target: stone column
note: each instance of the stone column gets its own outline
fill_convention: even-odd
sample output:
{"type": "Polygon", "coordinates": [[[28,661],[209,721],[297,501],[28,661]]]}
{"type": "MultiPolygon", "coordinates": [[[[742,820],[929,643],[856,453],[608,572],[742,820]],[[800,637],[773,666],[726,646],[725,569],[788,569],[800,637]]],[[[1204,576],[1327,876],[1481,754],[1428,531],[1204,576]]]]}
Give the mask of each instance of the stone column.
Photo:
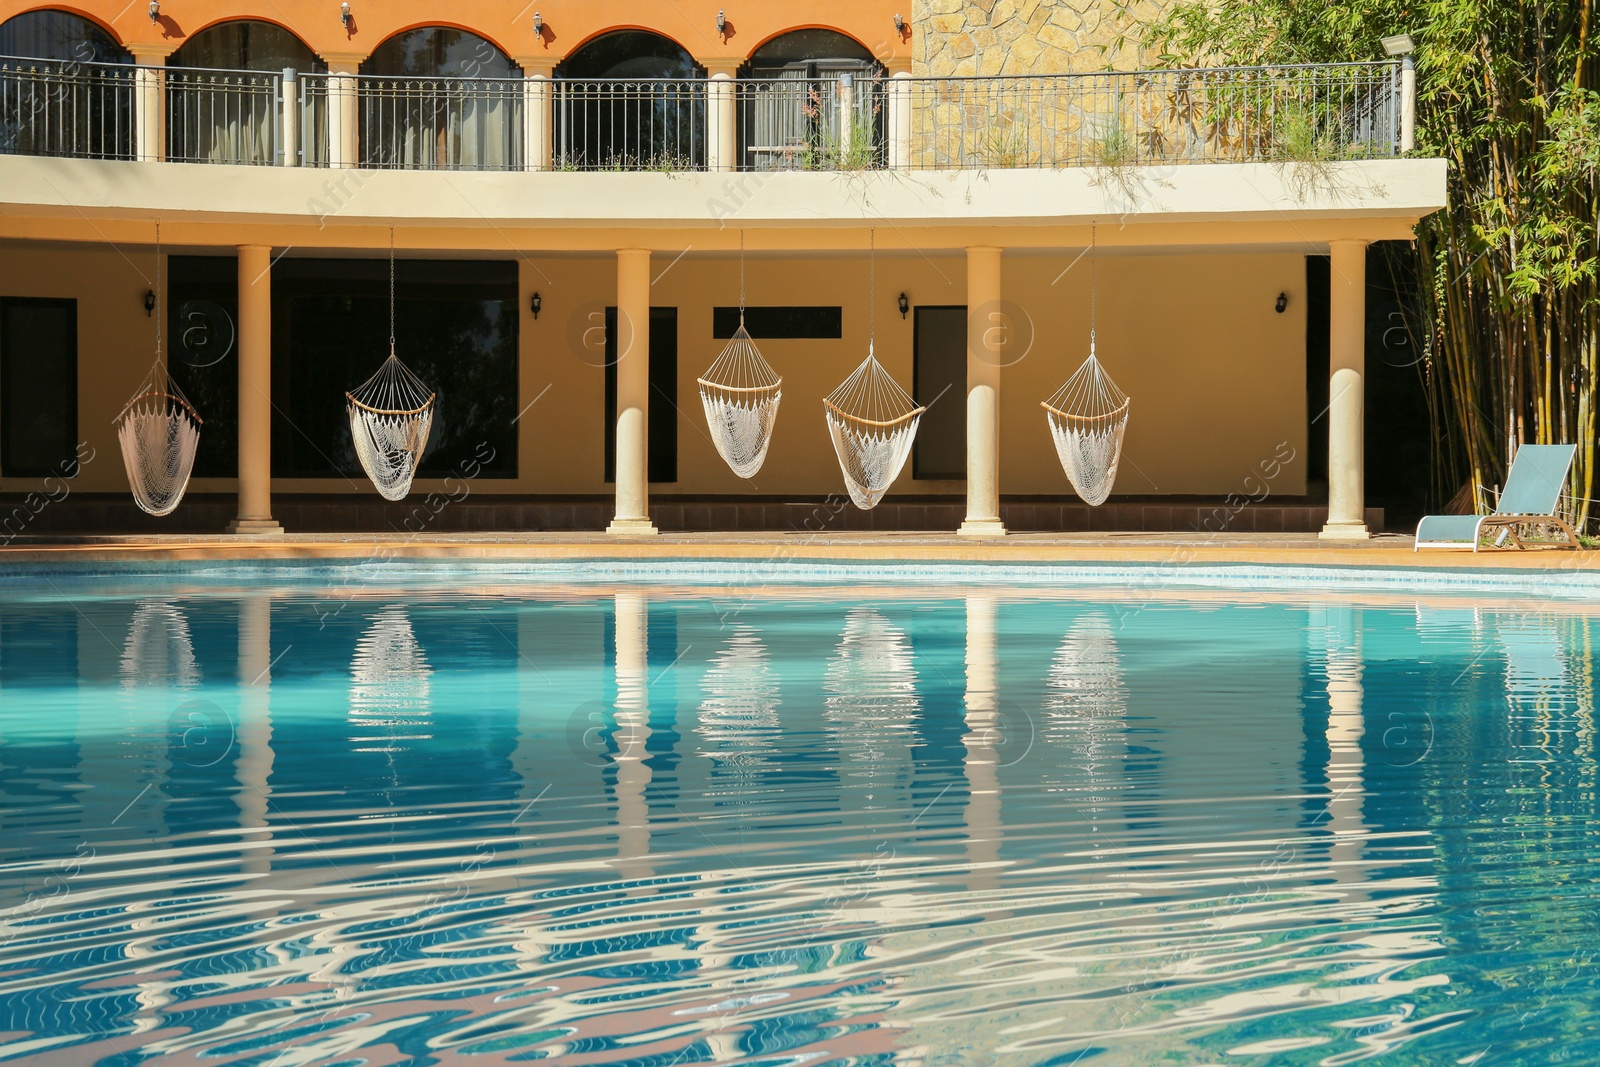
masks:
{"type": "Polygon", "coordinates": [[[911,170],[912,160],[911,156],[913,119],[912,112],[912,75],[909,66],[909,59],[889,61],[889,76],[887,89],[888,164],[892,170],[911,170]]]}
{"type": "Polygon", "coordinates": [[[328,163],[331,168],[348,169],[360,166],[360,102],[357,76],[363,55],[327,53],[322,57],[328,65],[327,96],[328,163]]]}
{"type": "Polygon", "coordinates": [[[556,60],[542,56],[534,57],[519,57],[517,61],[524,71],[523,104],[524,169],[530,171],[549,171],[554,166],[554,98],[552,81],[556,60]]]}
{"type": "Polygon", "coordinates": [[[238,515],[228,532],[247,534],[282,534],[282,528],[271,516],[271,247],[251,245],[238,247],[238,515]]]}
{"type": "Polygon", "coordinates": [[[966,393],[967,415],[967,513],[958,535],[974,537],[1000,537],[1007,533],[999,515],[998,464],[998,394],[1009,326],[1001,309],[1001,249],[996,247],[967,248],[968,302],[968,347],[966,393]]]}
{"type": "Polygon", "coordinates": [[[731,172],[737,170],[738,158],[737,135],[737,88],[735,78],[738,62],[707,61],[708,82],[707,87],[707,170],[711,172],[731,172]]]}
{"type": "Polygon", "coordinates": [[[300,83],[297,69],[285,68],[282,73],[282,90],[280,134],[281,140],[281,153],[278,161],[281,166],[299,166],[301,100],[300,96],[300,83]]]}
{"type": "Polygon", "coordinates": [[[129,49],[137,66],[134,75],[133,123],[134,129],[134,159],[147,162],[160,161],[166,158],[166,108],[164,71],[155,68],[164,67],[171,50],[168,46],[146,46],[132,45],[129,49]]]}
{"type": "Polygon", "coordinates": [[[1360,240],[1330,241],[1330,400],[1328,412],[1328,518],[1320,536],[1326,539],[1365,539],[1370,536],[1364,520],[1364,352],[1365,330],[1365,262],[1367,242],[1360,240]]]}
{"type": "Polygon", "coordinates": [[[649,249],[622,249],[617,251],[618,267],[616,332],[616,377],[615,518],[606,532],[623,535],[653,535],[658,532],[648,514],[648,411],[649,389],[650,257],[649,249]]]}
{"type": "Polygon", "coordinates": [[[1403,154],[1412,151],[1415,146],[1416,80],[1415,58],[1412,54],[1407,54],[1402,57],[1401,82],[1400,150],[1403,154]]]}

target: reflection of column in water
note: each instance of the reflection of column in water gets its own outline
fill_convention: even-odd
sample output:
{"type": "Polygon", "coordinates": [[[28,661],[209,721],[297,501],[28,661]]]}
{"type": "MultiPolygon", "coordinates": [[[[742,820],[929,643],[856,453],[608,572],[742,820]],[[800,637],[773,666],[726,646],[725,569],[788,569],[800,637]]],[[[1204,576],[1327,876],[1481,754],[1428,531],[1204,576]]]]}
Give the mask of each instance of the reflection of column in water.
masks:
{"type": "Polygon", "coordinates": [[[200,673],[186,616],[177,605],[167,601],[143,600],[137,606],[124,644],[120,665],[121,680],[124,687],[157,686],[172,688],[190,688],[199,684],[200,673]]]}
{"type": "Polygon", "coordinates": [[[1527,614],[1498,619],[1494,632],[1504,652],[1511,763],[1545,765],[1567,758],[1581,742],[1585,721],[1580,711],[1567,653],[1555,616],[1527,614]]]}
{"type": "Polygon", "coordinates": [[[771,757],[774,743],[779,737],[779,684],[766,647],[753,627],[736,624],[723,649],[713,657],[701,683],[703,695],[696,732],[701,740],[700,755],[709,761],[713,792],[720,797],[736,797],[742,804],[761,792],[764,777],[773,771],[771,757]]]}
{"type": "Polygon", "coordinates": [[[238,651],[239,717],[236,733],[238,751],[235,771],[239,786],[236,795],[241,829],[250,836],[240,837],[243,848],[241,867],[248,876],[269,874],[272,854],[268,815],[270,780],[274,760],[270,714],[271,602],[269,594],[258,593],[239,601],[238,651]]]}
{"type": "Polygon", "coordinates": [[[393,753],[403,747],[396,742],[428,740],[431,708],[431,669],[404,608],[396,604],[375,614],[356,646],[351,667],[351,685],[348,715],[359,751],[393,753]]]}
{"type": "MultiPolygon", "coordinates": [[[[861,790],[867,808],[877,810],[892,806],[890,797],[879,795],[894,782],[897,762],[901,771],[908,771],[911,729],[920,710],[916,675],[906,634],[873,608],[854,608],[847,612],[843,634],[824,674],[825,708],[823,717],[840,756],[842,784],[849,790],[861,790]],[[898,748],[901,759],[891,760],[890,748],[898,748]]],[[[910,808],[908,803],[897,805],[901,811],[910,808]]]]}
{"type": "Polygon", "coordinates": [[[1004,740],[1017,744],[1022,738],[1001,738],[998,705],[997,601],[994,597],[973,596],[966,599],[966,643],[965,734],[962,739],[966,751],[963,764],[969,795],[965,814],[967,859],[977,871],[970,887],[975,893],[995,888],[991,867],[986,874],[982,865],[990,865],[999,859],[1001,828],[997,746],[1004,740]]]}
{"type": "Polygon", "coordinates": [[[1333,604],[1312,609],[1311,633],[1321,635],[1329,713],[1326,737],[1329,753],[1325,776],[1329,793],[1324,826],[1333,836],[1329,857],[1338,881],[1352,890],[1366,880],[1361,863],[1366,831],[1363,818],[1364,798],[1364,756],[1361,743],[1365,732],[1362,641],[1359,615],[1349,605],[1333,604]]]}
{"type": "Polygon", "coordinates": [[[648,600],[640,593],[617,593],[614,598],[616,661],[616,789],[618,856],[623,872],[632,878],[648,877],[652,870],[645,861],[649,853],[649,827],[646,795],[651,779],[647,748],[649,736],[648,671],[648,600]]]}
{"type": "Polygon", "coordinates": [[[1094,832],[1117,801],[1115,793],[1119,785],[1118,763],[1126,752],[1127,691],[1113,626],[1104,615],[1090,613],[1076,619],[1065,634],[1050,669],[1040,737],[1050,752],[1048,765],[1060,771],[1046,771],[1048,788],[1074,793],[1073,809],[1090,817],[1094,832]]]}

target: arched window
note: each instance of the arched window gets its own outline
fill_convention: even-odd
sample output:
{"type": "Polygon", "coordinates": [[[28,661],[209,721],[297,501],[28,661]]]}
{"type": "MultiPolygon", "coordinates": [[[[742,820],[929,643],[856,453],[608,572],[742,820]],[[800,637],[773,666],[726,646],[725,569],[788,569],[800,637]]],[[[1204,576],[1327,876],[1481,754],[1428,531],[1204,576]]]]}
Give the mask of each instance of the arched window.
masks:
{"type": "Polygon", "coordinates": [[[133,57],[106,30],[90,20],[68,12],[45,10],[22,13],[0,24],[0,153],[124,159],[133,157],[133,57]]]}
{"type": "MultiPolygon", "coordinates": [[[[309,72],[325,72],[325,64],[293,33],[275,24],[256,20],[235,20],[214,25],[192,36],[168,58],[167,97],[168,160],[268,165],[276,163],[282,150],[278,98],[281,75],[286,68],[309,72]]],[[[298,145],[286,147],[296,152],[298,145]]]]}
{"type": "Polygon", "coordinates": [[[792,31],[770,40],[752,55],[740,73],[740,168],[750,170],[789,169],[854,169],[882,165],[886,128],[882,68],[869,51],[854,39],[834,31],[814,28],[792,31]]]}
{"type": "Polygon", "coordinates": [[[557,67],[555,153],[557,168],[614,170],[637,169],[695,170],[705,168],[706,85],[704,71],[679,44],[661,35],[638,29],[608,32],[584,44],[557,67]]]}
{"type": "Polygon", "coordinates": [[[361,141],[363,166],[377,168],[519,170],[522,153],[522,87],[519,69],[492,43],[466,31],[445,27],[422,27],[400,33],[381,44],[361,67],[361,141]]]}

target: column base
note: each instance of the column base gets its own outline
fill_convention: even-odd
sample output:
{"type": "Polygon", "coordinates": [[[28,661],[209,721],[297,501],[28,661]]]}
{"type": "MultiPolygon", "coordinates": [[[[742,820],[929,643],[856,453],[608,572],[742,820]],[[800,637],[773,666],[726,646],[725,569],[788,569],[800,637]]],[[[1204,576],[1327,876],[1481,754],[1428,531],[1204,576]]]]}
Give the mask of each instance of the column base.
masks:
{"type": "Polygon", "coordinates": [[[231,534],[248,535],[282,535],[284,531],[280,524],[275,520],[270,518],[247,518],[241,517],[236,519],[227,527],[227,532],[231,534]]]}
{"type": "Polygon", "coordinates": [[[1007,535],[1007,529],[999,518],[987,519],[975,519],[969,518],[964,520],[957,532],[957,536],[979,538],[1000,538],[1007,535]]]}
{"type": "Polygon", "coordinates": [[[606,530],[607,535],[622,536],[653,536],[658,535],[659,531],[648,518],[614,518],[606,530]]]}
{"type": "Polygon", "coordinates": [[[1363,540],[1370,539],[1370,531],[1364,522],[1333,522],[1329,521],[1318,535],[1321,540],[1363,540]]]}

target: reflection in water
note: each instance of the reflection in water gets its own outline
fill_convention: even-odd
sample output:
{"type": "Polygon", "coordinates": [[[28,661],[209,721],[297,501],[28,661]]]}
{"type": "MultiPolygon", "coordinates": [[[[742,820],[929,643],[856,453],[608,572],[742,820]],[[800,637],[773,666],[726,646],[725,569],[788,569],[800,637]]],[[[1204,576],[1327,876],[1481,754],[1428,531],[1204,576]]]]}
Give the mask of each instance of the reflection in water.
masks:
{"type": "Polygon", "coordinates": [[[845,788],[859,792],[865,808],[881,810],[891,805],[885,791],[902,778],[909,767],[908,749],[913,742],[911,731],[920,709],[918,680],[907,635],[874,608],[860,607],[846,612],[842,635],[824,674],[825,697],[823,718],[839,754],[845,788]]]}
{"type": "Polygon", "coordinates": [[[710,774],[717,794],[752,800],[769,775],[778,769],[773,761],[781,732],[778,709],[780,703],[778,677],[771,664],[768,650],[754,627],[736,624],[721,650],[714,655],[700,683],[704,694],[695,731],[701,740],[700,755],[711,761],[710,774]]]}
{"type": "Polygon", "coordinates": [[[1494,632],[1504,652],[1508,728],[1512,747],[1517,750],[1512,763],[1537,765],[1551,763],[1574,751],[1581,742],[1586,721],[1579,711],[1580,693],[1573,684],[1567,647],[1559,628],[1561,620],[1548,616],[1529,613],[1500,621],[1494,632]]]}
{"type": "Polygon", "coordinates": [[[354,751],[393,753],[407,747],[397,744],[430,739],[431,669],[405,609],[397,605],[376,612],[357,644],[350,668],[349,723],[359,731],[350,738],[360,746],[354,751]]]}
{"type": "Polygon", "coordinates": [[[121,681],[125,687],[163,687],[192,688],[200,683],[200,674],[187,617],[175,603],[165,600],[146,599],[137,604],[123,647],[120,664],[121,681]]]}
{"type": "Polygon", "coordinates": [[[649,877],[650,828],[647,793],[653,776],[647,753],[651,734],[650,723],[648,659],[648,599],[639,593],[618,593],[613,599],[615,638],[616,723],[614,765],[618,870],[631,879],[649,877]]]}
{"type": "Polygon", "coordinates": [[[1066,631],[1049,669],[1040,736],[1051,761],[1043,774],[1048,787],[1071,794],[1094,828],[1117,801],[1126,749],[1127,688],[1123,678],[1112,621],[1100,613],[1080,615],[1066,631]]]}

